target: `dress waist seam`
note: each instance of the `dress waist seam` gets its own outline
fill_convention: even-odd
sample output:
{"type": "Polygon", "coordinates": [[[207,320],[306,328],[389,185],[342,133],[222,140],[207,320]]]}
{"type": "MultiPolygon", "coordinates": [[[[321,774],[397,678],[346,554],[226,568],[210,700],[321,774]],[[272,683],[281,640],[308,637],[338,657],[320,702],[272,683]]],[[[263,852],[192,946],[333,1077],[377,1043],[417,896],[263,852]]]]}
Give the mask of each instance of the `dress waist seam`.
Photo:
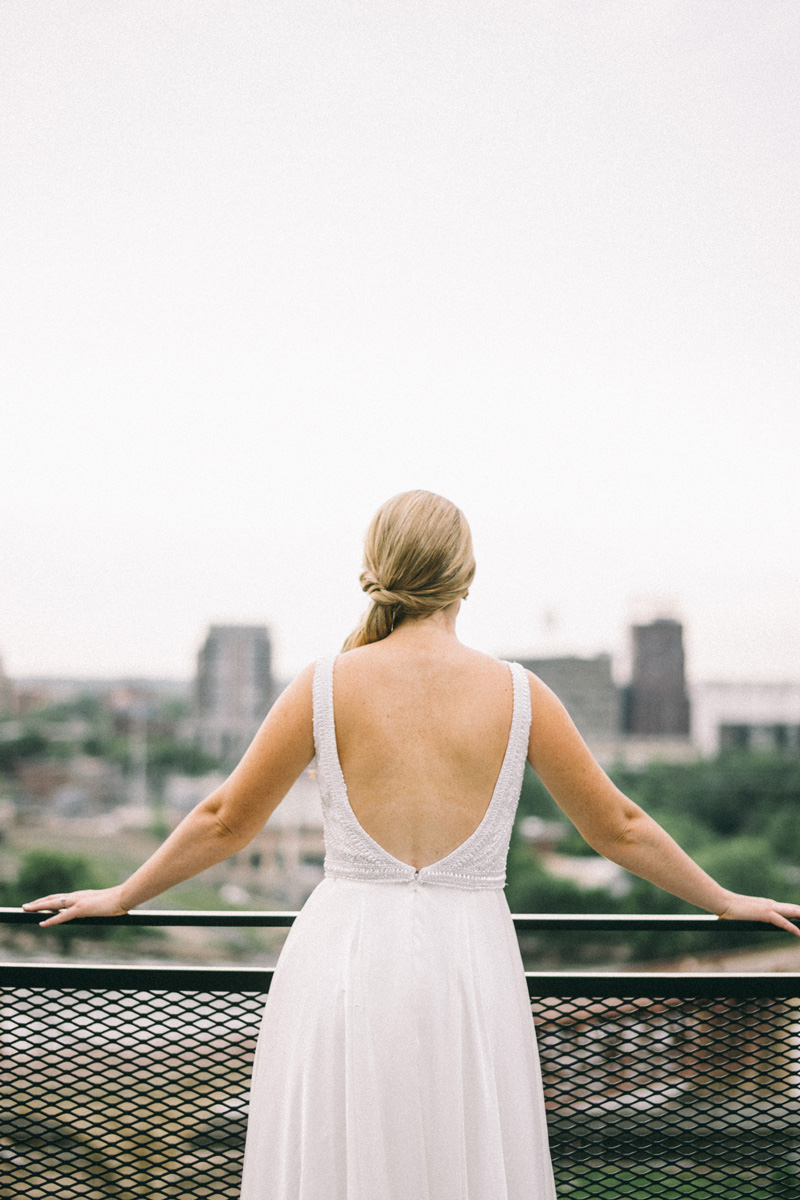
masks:
{"type": "Polygon", "coordinates": [[[346,868],[326,867],[324,871],[324,878],[333,878],[362,883],[397,883],[454,888],[464,890],[503,890],[506,881],[503,876],[487,880],[468,876],[454,876],[450,879],[419,873],[392,875],[353,871],[346,868]]]}

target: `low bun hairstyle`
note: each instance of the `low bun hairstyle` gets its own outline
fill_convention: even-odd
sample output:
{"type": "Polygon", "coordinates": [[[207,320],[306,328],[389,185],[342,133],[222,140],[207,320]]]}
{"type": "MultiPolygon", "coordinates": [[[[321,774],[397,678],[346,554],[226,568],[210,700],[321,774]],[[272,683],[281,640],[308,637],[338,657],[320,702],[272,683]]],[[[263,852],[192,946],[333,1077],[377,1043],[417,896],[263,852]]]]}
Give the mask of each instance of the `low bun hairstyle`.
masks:
{"type": "Polygon", "coordinates": [[[345,641],[343,651],[382,640],[407,617],[425,617],[464,597],[474,577],[475,567],[469,526],[461,510],[442,496],[424,490],[415,490],[398,494],[383,504],[372,519],[365,536],[364,567],[360,576],[361,587],[370,597],[370,605],[360,624],[345,641]]]}

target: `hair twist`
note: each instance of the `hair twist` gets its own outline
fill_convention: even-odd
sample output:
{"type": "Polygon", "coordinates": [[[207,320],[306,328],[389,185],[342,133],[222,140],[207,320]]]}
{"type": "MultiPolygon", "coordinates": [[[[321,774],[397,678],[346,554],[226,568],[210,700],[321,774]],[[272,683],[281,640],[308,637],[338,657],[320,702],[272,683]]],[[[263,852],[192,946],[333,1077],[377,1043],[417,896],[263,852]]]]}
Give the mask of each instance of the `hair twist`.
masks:
{"type": "Polygon", "coordinates": [[[406,618],[422,618],[446,607],[466,594],[475,572],[469,527],[461,510],[443,497],[424,491],[413,491],[396,495],[379,509],[369,526],[365,541],[364,566],[360,576],[361,589],[368,594],[371,604],[361,623],[345,642],[344,650],[381,640],[406,618]]]}
{"type": "Polygon", "coordinates": [[[368,594],[373,603],[390,607],[404,604],[407,598],[406,594],[392,590],[384,586],[368,571],[364,570],[359,577],[363,591],[368,594]]]}

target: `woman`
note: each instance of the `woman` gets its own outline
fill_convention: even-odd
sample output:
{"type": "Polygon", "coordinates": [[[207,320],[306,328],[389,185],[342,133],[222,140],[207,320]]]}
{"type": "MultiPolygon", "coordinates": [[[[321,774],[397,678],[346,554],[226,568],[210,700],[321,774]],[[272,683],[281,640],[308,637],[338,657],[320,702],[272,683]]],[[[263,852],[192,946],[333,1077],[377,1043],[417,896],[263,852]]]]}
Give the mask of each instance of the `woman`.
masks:
{"type": "Polygon", "coordinates": [[[314,756],[323,802],[326,847],[325,876],[301,911],[282,949],[264,1013],[254,1066],[241,1200],[540,1200],[555,1198],[535,1035],[519,949],[504,892],[506,858],[526,757],[564,812],[596,851],[689,902],[729,919],[769,921],[798,936],[799,906],[728,892],[701,870],[648,815],[618,790],[594,760],[561,703],[536,675],[468,648],[456,637],[456,619],[475,572],[469,528],[461,511],[439,495],[416,490],[395,496],[378,511],[367,532],[362,585],[372,604],[340,656],[325,658],[303,670],[275,704],[239,765],[221,787],[198,806],[144,865],[119,887],[42,898],[24,906],[29,910],[60,910],[44,927],[83,916],[121,914],[245,847],[314,756]]]}

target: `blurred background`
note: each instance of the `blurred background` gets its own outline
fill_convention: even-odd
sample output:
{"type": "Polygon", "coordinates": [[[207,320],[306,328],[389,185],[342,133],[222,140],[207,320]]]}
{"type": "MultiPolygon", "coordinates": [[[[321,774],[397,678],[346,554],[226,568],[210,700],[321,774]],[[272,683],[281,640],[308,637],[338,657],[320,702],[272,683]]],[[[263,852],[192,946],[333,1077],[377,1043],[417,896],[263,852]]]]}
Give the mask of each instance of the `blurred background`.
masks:
{"type": "MultiPolygon", "coordinates": [[[[79,0],[68,6],[9,0],[0,12],[2,417],[0,492],[0,891],[3,904],[123,878],[235,764],[282,687],[309,661],[340,646],[365,606],[358,584],[362,535],[375,507],[396,491],[425,486],[461,504],[472,526],[479,569],[459,626],[465,643],[524,662],[558,693],[606,770],[727,887],[800,901],[800,538],[798,534],[798,86],[795,60],[800,10],[788,2],[461,3],[163,2],[157,7],[79,0]]],[[[508,864],[512,911],[695,911],[590,853],[531,774],[526,779],[508,864]]],[[[321,811],[312,768],[242,854],[152,902],[152,907],[298,908],[322,876],[321,811]]],[[[132,931],[6,931],[3,957],[272,962],[284,934],[206,930],[132,931]]],[[[795,946],[729,932],[695,942],[684,934],[524,942],[525,963],[800,970],[795,946]]]]}

